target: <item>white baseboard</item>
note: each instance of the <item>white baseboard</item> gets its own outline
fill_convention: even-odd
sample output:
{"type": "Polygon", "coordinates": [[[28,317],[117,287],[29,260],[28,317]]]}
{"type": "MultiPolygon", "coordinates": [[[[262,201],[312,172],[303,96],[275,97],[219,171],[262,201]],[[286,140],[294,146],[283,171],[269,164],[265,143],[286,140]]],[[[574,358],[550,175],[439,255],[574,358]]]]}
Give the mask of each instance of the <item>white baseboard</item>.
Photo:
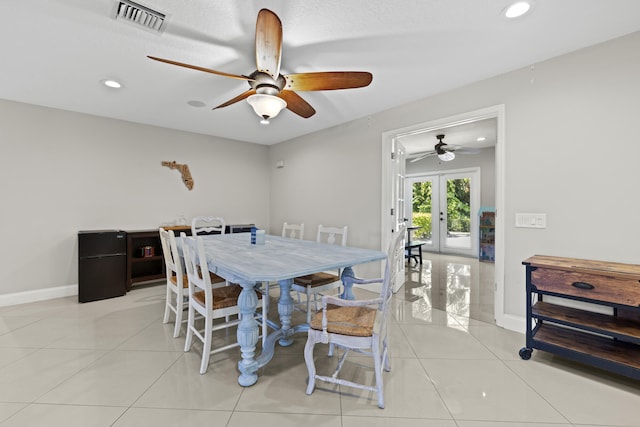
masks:
{"type": "Polygon", "coordinates": [[[503,324],[500,326],[506,329],[524,334],[526,331],[526,319],[523,317],[505,314],[503,318],[503,324]]]}
{"type": "Polygon", "coordinates": [[[73,285],[54,287],[15,293],[11,294],[0,295],[0,307],[10,306],[58,298],[77,295],[78,293],[78,284],[73,284],[73,285]]]}

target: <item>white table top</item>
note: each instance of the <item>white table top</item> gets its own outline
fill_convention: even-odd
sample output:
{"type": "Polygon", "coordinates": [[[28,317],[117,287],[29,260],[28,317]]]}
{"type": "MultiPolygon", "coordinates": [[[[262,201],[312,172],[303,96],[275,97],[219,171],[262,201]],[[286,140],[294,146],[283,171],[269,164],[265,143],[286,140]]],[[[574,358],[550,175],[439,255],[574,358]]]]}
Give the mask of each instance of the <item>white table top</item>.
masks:
{"type": "Polygon", "coordinates": [[[326,270],[334,270],[360,264],[386,259],[386,253],[375,250],[329,244],[270,235],[266,235],[265,245],[250,244],[250,233],[231,234],[202,236],[209,266],[209,270],[231,281],[250,283],[279,281],[326,270]]]}

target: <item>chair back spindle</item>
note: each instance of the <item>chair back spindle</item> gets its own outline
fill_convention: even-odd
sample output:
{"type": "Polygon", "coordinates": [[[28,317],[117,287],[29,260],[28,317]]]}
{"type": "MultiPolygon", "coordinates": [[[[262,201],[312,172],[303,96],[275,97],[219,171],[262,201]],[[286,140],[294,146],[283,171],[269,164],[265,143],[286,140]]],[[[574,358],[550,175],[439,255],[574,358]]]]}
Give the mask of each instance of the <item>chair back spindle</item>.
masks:
{"type": "Polygon", "coordinates": [[[210,216],[198,216],[193,218],[191,226],[191,230],[192,236],[195,236],[205,234],[225,234],[226,225],[225,221],[222,217],[210,216]]]}
{"type": "Polygon", "coordinates": [[[337,237],[340,237],[339,245],[346,246],[348,229],[348,226],[340,227],[328,227],[321,224],[318,227],[316,242],[323,242],[331,244],[337,244],[337,237]]]}
{"type": "Polygon", "coordinates": [[[284,237],[303,240],[304,230],[304,224],[289,224],[286,222],[284,222],[282,232],[282,237],[284,237]]]}

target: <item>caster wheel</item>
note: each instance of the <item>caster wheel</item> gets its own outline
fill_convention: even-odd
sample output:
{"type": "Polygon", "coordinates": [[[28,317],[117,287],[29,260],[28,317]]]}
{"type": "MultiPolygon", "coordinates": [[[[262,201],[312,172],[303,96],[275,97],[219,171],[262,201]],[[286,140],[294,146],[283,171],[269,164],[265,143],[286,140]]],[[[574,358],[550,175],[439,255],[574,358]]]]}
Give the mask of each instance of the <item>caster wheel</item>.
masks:
{"type": "Polygon", "coordinates": [[[532,352],[532,349],[530,348],[523,347],[519,352],[519,356],[524,360],[529,360],[531,356],[532,352]]]}

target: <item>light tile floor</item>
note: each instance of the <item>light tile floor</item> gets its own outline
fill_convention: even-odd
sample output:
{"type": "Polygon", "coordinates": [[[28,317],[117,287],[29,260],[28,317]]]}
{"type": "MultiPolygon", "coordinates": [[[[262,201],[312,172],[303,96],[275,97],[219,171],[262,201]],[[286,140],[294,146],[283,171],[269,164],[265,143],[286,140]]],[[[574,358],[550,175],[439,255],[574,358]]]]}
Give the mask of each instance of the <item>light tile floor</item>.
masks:
{"type": "MultiPolygon", "coordinates": [[[[162,325],[164,290],[162,285],[137,287],[124,297],[82,304],[70,297],[0,309],[0,426],[63,426],[67,427],[138,426],[260,426],[394,427],[445,427],[640,426],[640,383],[569,362],[537,350],[529,361],[519,360],[518,351],[524,344],[524,335],[496,327],[493,323],[493,265],[465,258],[426,254],[423,266],[408,266],[407,283],[393,299],[393,317],[390,327],[392,371],[385,374],[386,409],[378,409],[373,393],[320,383],[312,396],[305,396],[307,373],[303,358],[304,335],[298,336],[291,347],[278,347],[273,361],[260,371],[258,384],[245,389],[237,385],[237,348],[213,356],[208,372],[199,376],[199,348],[183,353],[184,336],[172,339],[172,325],[162,325]]],[[[352,357],[343,370],[346,376],[373,381],[367,358],[352,357]]],[[[328,371],[335,361],[326,357],[321,344],[315,352],[319,371],[328,371]]],[[[235,331],[219,332],[218,341],[234,339],[235,331]]],[[[359,298],[373,296],[370,291],[356,290],[359,298]]]]}

